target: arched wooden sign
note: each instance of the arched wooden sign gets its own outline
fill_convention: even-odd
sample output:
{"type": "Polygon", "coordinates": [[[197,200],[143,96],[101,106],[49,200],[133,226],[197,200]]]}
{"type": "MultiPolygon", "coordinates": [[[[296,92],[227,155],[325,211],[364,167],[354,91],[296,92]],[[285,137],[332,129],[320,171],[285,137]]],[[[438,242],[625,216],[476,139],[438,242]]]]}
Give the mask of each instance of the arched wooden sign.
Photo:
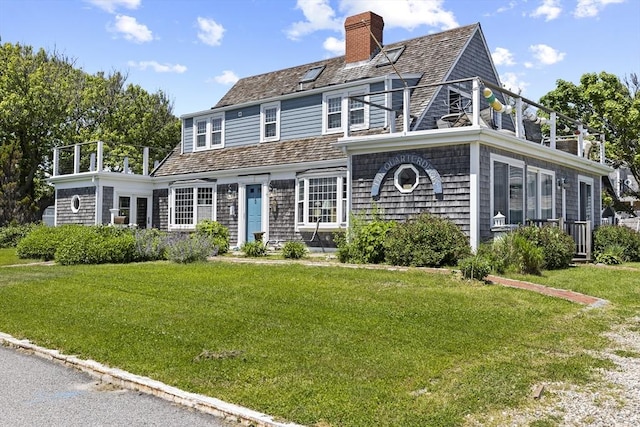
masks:
{"type": "Polygon", "coordinates": [[[410,163],[424,170],[424,171],[429,178],[432,184],[434,193],[437,195],[442,195],[443,191],[441,178],[438,172],[428,160],[416,154],[399,154],[386,161],[379,169],[374,178],[371,191],[372,198],[377,199],[379,198],[380,188],[390,170],[399,165],[410,163]]]}

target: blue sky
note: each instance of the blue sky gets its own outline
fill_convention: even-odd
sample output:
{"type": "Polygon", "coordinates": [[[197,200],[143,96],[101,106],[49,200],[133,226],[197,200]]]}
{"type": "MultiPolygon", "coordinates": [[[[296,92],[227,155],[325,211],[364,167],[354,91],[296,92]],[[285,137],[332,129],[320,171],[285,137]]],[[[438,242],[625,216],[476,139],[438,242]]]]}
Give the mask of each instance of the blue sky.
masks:
{"type": "Polygon", "coordinates": [[[640,0],[180,0],[0,0],[0,38],[3,43],[19,43],[56,51],[74,59],[76,66],[90,73],[117,70],[128,74],[128,83],[138,84],[148,91],[164,90],[174,102],[174,114],[179,115],[207,109],[214,105],[238,78],[281,69],[344,54],[344,21],[347,16],[370,10],[382,16],[385,22],[384,43],[390,43],[477,22],[481,24],[503,84],[535,101],[554,88],[557,78],[577,83],[583,73],[606,71],[622,77],[633,72],[640,74],[640,0]]]}

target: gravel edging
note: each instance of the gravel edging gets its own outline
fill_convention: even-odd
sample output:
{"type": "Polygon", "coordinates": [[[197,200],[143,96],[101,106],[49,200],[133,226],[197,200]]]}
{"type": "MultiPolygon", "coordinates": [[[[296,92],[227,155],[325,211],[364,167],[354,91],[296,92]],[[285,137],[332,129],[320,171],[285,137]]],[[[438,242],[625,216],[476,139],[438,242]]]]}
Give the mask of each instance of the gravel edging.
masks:
{"type": "Polygon", "coordinates": [[[10,335],[0,332],[0,345],[20,349],[40,357],[80,370],[105,383],[119,387],[155,396],[171,402],[209,414],[242,425],[261,427],[303,427],[297,424],[276,421],[271,416],[214,398],[184,391],[147,377],[139,376],[117,368],[112,368],[92,360],[84,360],[72,355],[66,355],[57,351],[38,346],[27,340],[20,340],[10,335]]]}
{"type": "Polygon", "coordinates": [[[612,369],[599,369],[600,380],[582,387],[565,383],[543,383],[544,391],[541,397],[523,409],[506,410],[498,414],[487,415],[483,418],[469,417],[466,421],[465,427],[528,426],[535,422],[549,421],[549,425],[556,425],[562,427],[625,427],[640,426],[640,317],[635,317],[604,334],[611,340],[611,346],[601,351],[589,353],[595,356],[612,361],[616,367],[612,369]]]}

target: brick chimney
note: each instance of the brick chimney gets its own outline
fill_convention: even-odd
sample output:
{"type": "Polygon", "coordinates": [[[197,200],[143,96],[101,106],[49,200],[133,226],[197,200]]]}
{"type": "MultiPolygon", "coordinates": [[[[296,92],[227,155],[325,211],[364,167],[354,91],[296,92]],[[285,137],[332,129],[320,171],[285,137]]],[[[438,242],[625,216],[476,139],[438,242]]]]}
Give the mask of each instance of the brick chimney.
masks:
{"type": "Polygon", "coordinates": [[[383,32],[384,22],[382,17],[372,12],[366,12],[346,18],[345,23],[346,50],[345,57],[345,63],[351,63],[368,60],[379,50],[377,44],[372,37],[371,32],[376,39],[382,46],[383,40],[383,32]]]}

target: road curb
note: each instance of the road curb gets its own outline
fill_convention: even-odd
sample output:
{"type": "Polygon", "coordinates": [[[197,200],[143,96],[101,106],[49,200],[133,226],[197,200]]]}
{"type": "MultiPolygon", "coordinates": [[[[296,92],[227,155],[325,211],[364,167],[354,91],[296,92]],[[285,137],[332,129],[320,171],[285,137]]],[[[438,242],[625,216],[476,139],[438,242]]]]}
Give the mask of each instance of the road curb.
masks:
{"type": "Polygon", "coordinates": [[[0,345],[21,349],[42,358],[80,370],[103,382],[127,389],[155,396],[168,401],[242,425],[260,427],[303,427],[297,424],[276,421],[271,416],[237,405],[214,398],[181,390],[150,378],[133,374],[116,368],[112,368],[92,360],[84,360],[72,355],[66,355],[57,351],[38,346],[27,340],[20,340],[8,334],[0,332],[0,345]]]}

